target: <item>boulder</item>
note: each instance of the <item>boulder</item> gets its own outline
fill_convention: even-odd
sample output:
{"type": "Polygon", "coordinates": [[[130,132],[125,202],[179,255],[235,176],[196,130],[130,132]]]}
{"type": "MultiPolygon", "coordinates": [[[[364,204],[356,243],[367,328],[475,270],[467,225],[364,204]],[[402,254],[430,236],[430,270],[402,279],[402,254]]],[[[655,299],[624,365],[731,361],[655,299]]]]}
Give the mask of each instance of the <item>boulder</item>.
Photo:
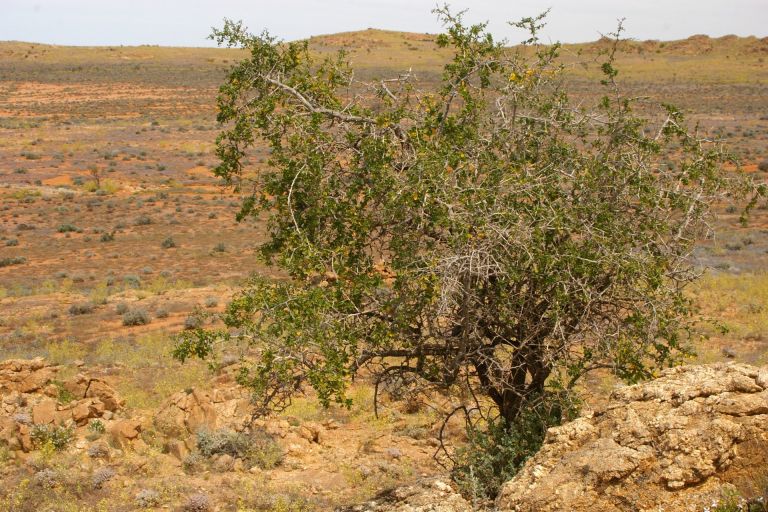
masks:
{"type": "Polygon", "coordinates": [[[115,446],[122,448],[130,446],[131,442],[138,438],[142,430],[142,421],[138,419],[123,419],[114,422],[107,427],[107,430],[111,439],[115,446]]]}
{"type": "Polygon", "coordinates": [[[48,364],[41,358],[36,358],[31,360],[13,359],[0,362],[0,395],[5,395],[12,392],[28,393],[39,392],[55,377],[59,367],[48,364]]]}
{"type": "Polygon", "coordinates": [[[764,466],[768,454],[768,370],[740,364],[714,364],[701,366],[684,366],[667,370],[656,380],[615,390],[604,410],[586,414],[569,423],[549,430],[541,450],[529,460],[515,478],[504,485],[495,505],[500,511],[535,512],[573,511],[616,512],[627,510],[630,503],[632,510],[703,510],[719,497],[723,486],[764,466]]]}
{"type": "Polygon", "coordinates": [[[369,502],[346,509],[346,512],[469,512],[473,510],[469,503],[445,481],[433,478],[424,480],[409,486],[401,487],[382,493],[369,502]]]}

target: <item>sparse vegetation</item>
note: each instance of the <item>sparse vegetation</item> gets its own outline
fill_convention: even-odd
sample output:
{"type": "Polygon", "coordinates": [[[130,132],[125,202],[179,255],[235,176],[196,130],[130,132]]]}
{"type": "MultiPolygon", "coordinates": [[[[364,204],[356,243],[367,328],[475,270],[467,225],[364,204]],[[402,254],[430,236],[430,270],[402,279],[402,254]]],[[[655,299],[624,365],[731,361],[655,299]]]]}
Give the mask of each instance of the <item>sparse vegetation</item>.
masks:
{"type": "Polygon", "coordinates": [[[149,324],[151,320],[149,313],[145,309],[138,307],[129,309],[124,313],[122,317],[122,321],[124,326],[136,326],[149,324]]]}

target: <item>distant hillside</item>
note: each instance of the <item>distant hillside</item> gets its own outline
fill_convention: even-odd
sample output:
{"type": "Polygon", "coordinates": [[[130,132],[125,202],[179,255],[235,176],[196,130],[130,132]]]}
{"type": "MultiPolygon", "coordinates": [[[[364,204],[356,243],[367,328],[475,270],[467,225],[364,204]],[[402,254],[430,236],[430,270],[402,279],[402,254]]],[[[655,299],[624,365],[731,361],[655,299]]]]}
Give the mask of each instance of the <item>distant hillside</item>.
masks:
{"type": "MultiPolygon", "coordinates": [[[[695,35],[683,40],[673,41],[627,41],[622,43],[619,64],[622,79],[633,81],[667,81],[684,80],[705,83],[758,83],[768,80],[768,67],[765,62],[768,52],[768,38],[726,36],[714,39],[704,35],[695,35]]],[[[210,73],[217,77],[233,62],[245,55],[242,51],[231,49],[142,46],[74,47],[18,42],[0,42],[0,71],[5,71],[3,78],[7,80],[14,75],[14,70],[26,73],[40,65],[79,71],[88,66],[176,69],[188,80],[187,71],[210,73]]],[[[369,29],[361,31],[316,36],[309,39],[310,46],[319,54],[328,54],[346,48],[355,67],[364,75],[390,75],[410,68],[427,76],[435,77],[449,57],[450,50],[437,48],[434,35],[369,29]]],[[[589,43],[563,45],[562,51],[565,61],[572,63],[589,63],[612,43],[604,39],[589,43]]],[[[576,75],[595,73],[597,68],[574,66],[576,75]]]]}

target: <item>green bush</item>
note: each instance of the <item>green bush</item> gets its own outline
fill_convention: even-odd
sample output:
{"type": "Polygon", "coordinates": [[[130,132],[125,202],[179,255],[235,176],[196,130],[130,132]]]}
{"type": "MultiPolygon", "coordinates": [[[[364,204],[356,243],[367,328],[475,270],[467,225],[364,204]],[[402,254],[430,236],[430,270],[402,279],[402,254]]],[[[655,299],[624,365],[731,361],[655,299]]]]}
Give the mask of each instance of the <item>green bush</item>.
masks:
{"type": "Polygon", "coordinates": [[[148,313],[145,309],[141,308],[136,308],[134,309],[130,309],[123,314],[122,322],[124,326],[136,326],[149,324],[151,319],[148,313]]]}
{"type": "Polygon", "coordinates": [[[82,303],[76,303],[71,305],[69,309],[69,314],[75,316],[79,315],[83,315],[93,313],[95,306],[92,302],[84,302],[82,303]]]}
{"type": "Polygon", "coordinates": [[[63,450],[74,438],[74,429],[71,427],[56,426],[41,424],[37,424],[32,427],[30,434],[31,439],[34,445],[39,448],[50,443],[56,450],[63,450]]]}
{"type": "Polygon", "coordinates": [[[468,497],[479,499],[494,499],[503,484],[514,476],[520,470],[527,460],[537,452],[543,442],[547,429],[560,424],[563,420],[576,416],[577,405],[558,394],[547,394],[542,398],[532,399],[508,429],[502,418],[489,421],[483,426],[468,429],[468,444],[457,451],[455,465],[452,470],[452,476],[463,494],[468,497]]]}
{"type": "Polygon", "coordinates": [[[0,259],[0,268],[8,266],[22,264],[26,262],[26,258],[18,256],[16,257],[12,257],[4,258],[0,259]]]}
{"type": "Polygon", "coordinates": [[[270,469],[276,467],[282,462],[284,454],[277,442],[263,430],[258,429],[248,433],[237,432],[226,429],[219,429],[214,431],[202,430],[197,433],[197,447],[201,455],[205,457],[211,457],[215,455],[226,454],[236,458],[242,458],[248,467],[258,467],[262,469],[270,469]]]}
{"type": "Polygon", "coordinates": [[[169,236],[170,237],[165,238],[161,244],[162,248],[166,249],[173,248],[177,247],[177,245],[173,238],[169,236]]]}

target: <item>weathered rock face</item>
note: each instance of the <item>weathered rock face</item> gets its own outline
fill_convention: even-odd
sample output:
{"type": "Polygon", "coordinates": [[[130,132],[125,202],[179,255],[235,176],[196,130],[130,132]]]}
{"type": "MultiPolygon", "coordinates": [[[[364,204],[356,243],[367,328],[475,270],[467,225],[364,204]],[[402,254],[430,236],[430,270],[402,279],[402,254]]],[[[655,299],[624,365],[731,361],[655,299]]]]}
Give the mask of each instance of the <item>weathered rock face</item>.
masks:
{"type": "Polygon", "coordinates": [[[768,457],[768,367],[761,369],[741,364],[715,364],[679,367],[667,371],[654,381],[622,388],[613,393],[605,410],[583,416],[568,424],[550,429],[540,452],[529,460],[521,472],[504,486],[496,504],[499,510],[526,512],[568,511],[615,512],[628,510],[645,511],[673,511],[702,510],[720,495],[720,489],[726,483],[764,468],[768,457]]]}
{"type": "Polygon", "coordinates": [[[210,391],[197,389],[179,392],[171,396],[154,415],[153,423],[163,433],[170,436],[181,437],[196,433],[201,429],[212,430],[225,427],[240,430],[250,419],[251,406],[247,390],[239,386],[234,385],[221,389],[217,388],[210,391]]]}
{"type": "Polygon", "coordinates": [[[401,487],[388,492],[367,503],[350,508],[346,512],[469,512],[473,510],[469,503],[449,485],[444,481],[437,479],[427,479],[411,486],[401,487]]]}
{"type": "Polygon", "coordinates": [[[78,427],[85,427],[91,419],[109,420],[124,406],[124,402],[115,390],[104,381],[100,379],[81,374],[63,382],[53,382],[60,368],[47,363],[41,358],[30,360],[9,360],[0,362],[0,439],[6,440],[12,450],[30,451],[33,447],[30,437],[30,430],[33,425],[50,425],[78,427]],[[70,393],[66,403],[59,399],[63,391],[70,393]]]}

